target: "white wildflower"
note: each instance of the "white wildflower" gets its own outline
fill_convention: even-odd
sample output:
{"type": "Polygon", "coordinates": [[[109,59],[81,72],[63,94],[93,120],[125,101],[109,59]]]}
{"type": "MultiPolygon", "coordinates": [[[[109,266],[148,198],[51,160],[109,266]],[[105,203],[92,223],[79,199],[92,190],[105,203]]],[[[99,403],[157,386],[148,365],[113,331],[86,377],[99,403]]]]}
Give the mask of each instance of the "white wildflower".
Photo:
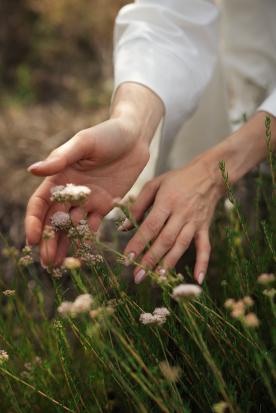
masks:
{"type": "Polygon", "coordinates": [[[66,258],[65,258],[63,263],[66,268],[70,270],[73,270],[80,267],[81,265],[80,261],[77,259],[72,257],[68,257],[66,258]]]}
{"type": "Polygon", "coordinates": [[[247,327],[251,327],[254,328],[259,326],[260,325],[260,321],[256,315],[257,314],[250,312],[252,313],[247,314],[244,318],[244,322],[247,327]]]}
{"type": "Polygon", "coordinates": [[[161,308],[157,308],[153,311],[153,315],[158,315],[164,317],[166,317],[170,315],[170,312],[167,308],[163,307],[161,308]]]}
{"type": "Polygon", "coordinates": [[[62,230],[66,230],[70,228],[71,224],[71,220],[69,214],[59,211],[58,212],[54,214],[51,218],[51,224],[53,227],[55,231],[62,230]]]}
{"type": "Polygon", "coordinates": [[[0,350],[0,364],[6,360],[10,359],[9,358],[9,357],[6,351],[2,350],[0,350]]]}
{"type": "Polygon", "coordinates": [[[24,371],[20,373],[20,375],[22,378],[29,379],[30,377],[30,373],[26,371],[24,371]]]}
{"type": "Polygon", "coordinates": [[[273,282],[275,279],[275,275],[271,273],[271,274],[264,273],[262,274],[257,278],[257,282],[260,284],[267,284],[273,282]]]}
{"type": "Polygon", "coordinates": [[[33,368],[31,363],[25,363],[24,366],[26,369],[26,370],[31,371],[32,371],[33,368]]]}
{"type": "Polygon", "coordinates": [[[172,296],[176,301],[192,301],[194,300],[201,294],[202,290],[199,286],[192,284],[181,284],[173,289],[172,296]]]}
{"type": "Polygon", "coordinates": [[[33,259],[32,257],[28,255],[29,256],[25,256],[19,259],[19,265],[23,266],[27,266],[31,264],[32,262],[33,264],[33,259]]]}
{"type": "Polygon", "coordinates": [[[51,200],[55,202],[70,202],[74,201],[77,202],[81,202],[83,201],[90,195],[91,191],[88,187],[84,186],[77,186],[73,184],[67,184],[66,186],[61,189],[52,188],[51,192],[52,194],[51,200]]]}
{"type": "Polygon", "coordinates": [[[86,224],[84,225],[80,225],[75,228],[74,227],[70,228],[69,232],[68,233],[68,237],[71,239],[79,239],[84,237],[88,234],[90,233],[90,229],[88,225],[86,224]]]}
{"type": "Polygon", "coordinates": [[[52,239],[55,237],[55,233],[53,228],[51,226],[47,225],[44,228],[42,235],[43,239],[47,240],[52,239]]]}
{"type": "Polygon", "coordinates": [[[11,248],[5,248],[1,251],[3,256],[8,257],[14,257],[18,256],[20,252],[14,247],[9,247],[11,248]]]}
{"type": "Polygon", "coordinates": [[[11,296],[15,294],[15,290],[7,290],[2,293],[7,296],[11,296]]]}
{"type": "Polygon", "coordinates": [[[245,304],[243,300],[237,300],[239,301],[235,302],[234,303],[232,306],[232,312],[230,313],[231,317],[236,318],[242,318],[244,316],[245,312],[245,304]]]}
{"type": "Polygon", "coordinates": [[[153,315],[150,313],[144,313],[142,314],[141,314],[139,319],[141,323],[146,325],[149,324],[153,324],[158,325],[160,326],[166,322],[166,318],[162,316],[157,315],[153,315]]]}
{"type": "Polygon", "coordinates": [[[69,312],[71,315],[75,315],[87,312],[89,311],[93,302],[93,299],[91,295],[89,294],[85,294],[78,296],[70,308],[69,312]]]}
{"type": "MultiPolygon", "coordinates": [[[[59,306],[57,310],[62,316],[67,317],[69,314],[71,308],[73,304],[72,302],[65,301],[63,302],[62,302],[60,306],[59,306]]],[[[59,328],[59,326],[54,326],[55,328],[59,328]]]]}
{"type": "Polygon", "coordinates": [[[224,304],[224,307],[227,308],[232,309],[233,305],[235,304],[235,300],[231,298],[230,298],[226,300],[224,304]]]}
{"type": "Polygon", "coordinates": [[[178,366],[170,366],[167,361],[164,361],[160,363],[160,369],[163,375],[166,379],[167,380],[171,382],[177,382],[179,379],[182,371],[180,367],[178,366]]]}
{"type": "Polygon", "coordinates": [[[26,246],[22,249],[22,251],[25,256],[30,255],[31,255],[32,251],[32,247],[26,246]]]}
{"type": "Polygon", "coordinates": [[[35,358],[35,362],[40,365],[42,365],[42,361],[41,357],[37,356],[35,358]]]}
{"type": "Polygon", "coordinates": [[[263,294],[269,297],[274,297],[276,293],[276,290],[273,288],[269,290],[265,289],[263,292],[263,294]]]}
{"type": "Polygon", "coordinates": [[[254,300],[249,296],[245,296],[243,299],[244,304],[248,307],[250,307],[254,305],[254,300]]]}

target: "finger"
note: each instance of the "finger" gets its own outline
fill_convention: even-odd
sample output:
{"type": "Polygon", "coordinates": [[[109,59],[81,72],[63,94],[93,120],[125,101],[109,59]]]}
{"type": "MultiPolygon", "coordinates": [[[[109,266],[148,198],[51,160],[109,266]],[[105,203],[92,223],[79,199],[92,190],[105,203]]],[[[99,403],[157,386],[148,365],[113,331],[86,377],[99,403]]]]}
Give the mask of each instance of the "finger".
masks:
{"type": "MultiPolygon", "coordinates": [[[[168,220],[165,226],[162,230],[153,244],[143,257],[141,261],[141,265],[146,268],[151,269],[158,263],[159,264],[161,259],[173,246],[180,232],[182,226],[179,217],[173,216],[168,220]]],[[[134,276],[138,273],[140,268],[136,267],[134,271],[134,276]]]]}
{"type": "Polygon", "coordinates": [[[50,189],[53,185],[53,183],[46,179],[40,186],[30,199],[27,208],[26,216],[25,221],[25,230],[27,243],[31,246],[37,244],[41,237],[42,231],[42,227],[46,214],[49,209],[54,203],[50,200],[50,189]]]}
{"type": "MultiPolygon", "coordinates": [[[[138,257],[151,240],[156,236],[157,236],[168,217],[170,212],[167,210],[160,208],[160,206],[156,207],[154,206],[152,210],[149,214],[127,246],[124,252],[124,256],[129,256],[131,260],[133,260],[138,257]]],[[[126,266],[130,265],[130,261],[126,258],[125,263],[126,266]]]]}
{"type": "MultiPolygon", "coordinates": [[[[45,266],[56,263],[56,255],[60,232],[58,231],[53,239],[47,240],[47,244],[43,237],[42,237],[39,244],[40,248],[41,263],[45,266]]],[[[65,205],[57,204],[53,204],[49,209],[46,214],[43,224],[43,228],[47,225],[51,226],[51,219],[54,214],[58,212],[62,212],[66,213],[67,212],[64,206],[65,205]]],[[[68,210],[70,208],[70,204],[69,203],[69,207],[68,210]]]]}
{"type": "MultiPolygon", "coordinates": [[[[136,199],[134,204],[130,208],[130,213],[132,217],[137,223],[142,221],[145,213],[150,207],[154,203],[156,193],[159,187],[159,182],[158,178],[153,180],[149,181],[145,184],[140,193],[136,199]]],[[[123,224],[123,225],[118,228],[118,232],[124,230],[124,226],[128,231],[134,227],[129,220],[130,219],[126,219],[123,224]]]]}
{"type": "Polygon", "coordinates": [[[93,152],[95,140],[90,135],[88,140],[87,131],[82,131],[77,134],[71,139],[63,145],[56,149],[49,155],[47,159],[43,161],[37,162],[29,167],[28,170],[32,173],[37,176],[50,176],[58,173],[62,171],[65,167],[74,163],[85,157],[86,154],[93,152]]]}
{"type": "Polygon", "coordinates": [[[202,284],[204,280],[207,270],[210,256],[211,248],[209,238],[208,230],[203,229],[205,230],[200,230],[195,233],[194,238],[195,245],[196,249],[196,263],[194,271],[194,277],[196,281],[200,284],[202,284]]]}
{"type": "MultiPolygon", "coordinates": [[[[181,230],[177,237],[173,246],[169,252],[165,255],[162,268],[165,270],[172,270],[175,266],[178,261],[184,253],[188,248],[193,238],[194,234],[194,229],[193,225],[189,224],[186,224],[181,230]]],[[[158,269],[157,267],[156,272],[158,272],[159,268],[158,269]]]]}

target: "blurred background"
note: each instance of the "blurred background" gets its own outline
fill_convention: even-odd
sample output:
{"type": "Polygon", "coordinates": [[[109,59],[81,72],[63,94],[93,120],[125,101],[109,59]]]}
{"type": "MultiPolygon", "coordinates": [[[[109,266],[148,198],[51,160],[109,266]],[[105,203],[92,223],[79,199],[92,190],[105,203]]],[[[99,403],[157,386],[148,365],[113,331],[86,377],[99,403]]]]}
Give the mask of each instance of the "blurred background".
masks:
{"type": "Polygon", "coordinates": [[[26,171],[27,167],[33,163],[44,159],[51,151],[71,138],[77,131],[94,125],[107,119],[109,114],[109,105],[113,86],[112,49],[114,20],[120,8],[130,1],[122,0],[1,0],[0,5],[0,172],[0,230],[15,247],[20,248],[25,240],[23,224],[26,206],[29,198],[41,181],[26,171]]]}

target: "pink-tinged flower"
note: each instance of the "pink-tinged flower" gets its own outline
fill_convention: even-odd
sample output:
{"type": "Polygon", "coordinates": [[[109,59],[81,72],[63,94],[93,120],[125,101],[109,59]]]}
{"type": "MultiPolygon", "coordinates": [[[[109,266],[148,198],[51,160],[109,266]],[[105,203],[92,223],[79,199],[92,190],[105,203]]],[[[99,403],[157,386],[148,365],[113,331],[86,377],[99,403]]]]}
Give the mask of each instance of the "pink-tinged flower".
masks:
{"type": "Polygon", "coordinates": [[[11,296],[15,294],[15,290],[7,290],[2,293],[7,296],[11,296]]]}
{"type": "Polygon", "coordinates": [[[259,326],[260,325],[260,321],[256,315],[257,314],[250,312],[252,313],[247,314],[244,318],[244,322],[247,327],[250,327],[255,328],[259,326]]]}
{"type": "Polygon", "coordinates": [[[62,187],[58,186],[51,189],[51,193],[52,195],[51,200],[55,202],[81,202],[83,201],[90,195],[91,191],[88,187],[84,186],[77,186],[73,184],[67,184],[66,187],[62,187]]]}
{"type": "Polygon", "coordinates": [[[2,362],[9,359],[9,357],[6,351],[2,350],[0,350],[0,365],[1,363],[2,362]]]}
{"type": "Polygon", "coordinates": [[[275,275],[271,273],[271,274],[264,273],[262,274],[257,278],[257,282],[260,284],[267,284],[273,282],[275,279],[275,275]]]}
{"type": "Polygon", "coordinates": [[[233,305],[235,304],[235,300],[231,298],[230,298],[226,300],[224,304],[224,307],[227,308],[232,309],[233,305]]]}
{"type": "Polygon", "coordinates": [[[166,317],[161,316],[157,315],[153,315],[150,313],[145,313],[141,314],[139,319],[141,323],[146,325],[149,324],[158,325],[160,326],[166,322],[166,317]]]}
{"type": "Polygon", "coordinates": [[[189,302],[194,300],[201,294],[202,290],[199,286],[192,284],[180,284],[180,285],[174,288],[172,294],[172,296],[175,300],[180,302],[183,301],[189,302]]]}
{"type": "Polygon", "coordinates": [[[249,296],[245,296],[243,299],[244,304],[248,307],[250,307],[254,305],[254,300],[249,296]]]}
{"type": "Polygon", "coordinates": [[[274,297],[276,293],[276,290],[273,288],[269,290],[265,289],[263,292],[263,294],[269,297],[274,297]]]}
{"type": "Polygon", "coordinates": [[[170,312],[167,308],[163,307],[161,308],[157,308],[153,311],[153,315],[158,315],[164,317],[166,317],[170,315],[170,312]]]}
{"type": "Polygon", "coordinates": [[[55,232],[53,228],[51,226],[47,225],[44,228],[42,235],[43,239],[47,240],[52,239],[55,237],[55,232]]]}
{"type": "Polygon", "coordinates": [[[26,246],[22,249],[22,251],[25,256],[30,255],[31,255],[32,251],[32,247],[26,246]]]}
{"type": "Polygon", "coordinates": [[[28,255],[29,256],[25,256],[19,259],[18,264],[19,262],[19,265],[23,266],[27,266],[31,264],[32,262],[33,264],[33,259],[32,257],[28,255]]]}
{"type": "Polygon", "coordinates": [[[71,220],[69,214],[59,211],[58,212],[54,214],[51,218],[51,224],[53,227],[55,231],[62,230],[66,230],[70,228],[71,224],[71,220]]]}

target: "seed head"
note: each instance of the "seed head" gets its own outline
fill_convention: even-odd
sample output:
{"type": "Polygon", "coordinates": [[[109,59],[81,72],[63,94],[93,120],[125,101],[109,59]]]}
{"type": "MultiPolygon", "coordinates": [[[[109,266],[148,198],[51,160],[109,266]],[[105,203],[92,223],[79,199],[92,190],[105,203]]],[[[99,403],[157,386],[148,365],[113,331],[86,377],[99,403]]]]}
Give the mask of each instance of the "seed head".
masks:
{"type": "Polygon", "coordinates": [[[173,382],[177,382],[179,379],[181,375],[182,371],[180,367],[178,366],[171,366],[165,361],[164,361],[160,363],[160,369],[163,375],[168,381],[173,382]]]}
{"type": "Polygon", "coordinates": [[[172,293],[172,297],[177,301],[184,301],[189,302],[194,300],[201,294],[202,290],[199,286],[192,284],[180,284],[180,285],[174,288],[172,293]]]}

